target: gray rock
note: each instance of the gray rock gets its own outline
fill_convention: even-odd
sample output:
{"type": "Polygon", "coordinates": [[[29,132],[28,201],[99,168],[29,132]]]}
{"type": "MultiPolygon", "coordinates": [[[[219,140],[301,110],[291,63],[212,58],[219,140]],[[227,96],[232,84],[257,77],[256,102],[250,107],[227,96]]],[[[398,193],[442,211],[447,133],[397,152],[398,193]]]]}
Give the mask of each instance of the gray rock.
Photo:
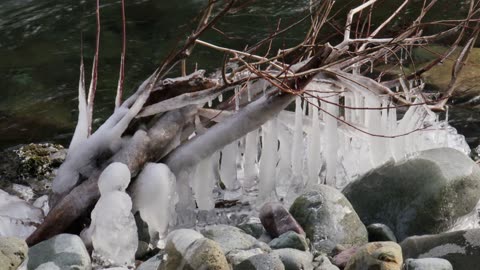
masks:
{"type": "Polygon", "coordinates": [[[368,240],[369,242],[388,241],[397,242],[397,240],[392,230],[387,226],[383,224],[379,223],[375,223],[368,226],[367,225],[368,236],[368,240]]]}
{"type": "Polygon", "coordinates": [[[295,200],[290,209],[292,215],[304,229],[307,237],[311,242],[312,247],[317,251],[328,253],[338,244],[349,246],[361,245],[367,243],[367,231],[349,202],[341,193],[334,188],[324,185],[318,185],[311,188],[311,191],[306,192],[295,200]]]}
{"type": "Polygon", "coordinates": [[[343,250],[340,251],[333,257],[332,262],[334,265],[342,269],[345,268],[345,267],[349,261],[355,254],[358,251],[359,247],[353,247],[343,250]]]}
{"type": "Polygon", "coordinates": [[[0,270],[15,270],[24,262],[27,257],[28,251],[28,247],[25,241],[21,239],[13,237],[0,237],[0,270]]]}
{"type": "Polygon", "coordinates": [[[28,255],[29,259],[27,265],[29,270],[35,269],[43,264],[47,264],[52,263],[61,270],[73,269],[80,270],[87,270],[91,269],[91,262],[90,257],[81,239],[77,235],[65,234],[60,234],[48,240],[39,243],[29,249],[28,255]]]}
{"type": "Polygon", "coordinates": [[[226,255],[227,261],[234,266],[238,265],[239,264],[245,260],[253,256],[261,254],[263,254],[266,252],[258,248],[254,248],[256,249],[244,250],[234,250],[230,252],[226,255]]]}
{"type": "Polygon", "coordinates": [[[268,254],[261,254],[250,257],[238,265],[234,266],[233,270],[285,270],[284,266],[278,255],[268,254]]]}
{"type": "Polygon", "coordinates": [[[320,255],[314,259],[314,264],[316,265],[314,269],[315,270],[339,270],[339,268],[331,263],[327,256],[325,255],[320,255]]]}
{"type": "Polygon", "coordinates": [[[286,248],[284,249],[280,249],[272,251],[271,254],[278,255],[284,266],[286,270],[313,270],[313,265],[312,263],[313,259],[313,255],[310,253],[302,251],[295,249],[286,248]]]}
{"type": "Polygon", "coordinates": [[[452,265],[454,270],[472,270],[472,266],[476,266],[480,265],[480,229],[474,229],[472,230],[458,231],[434,235],[416,236],[408,238],[401,242],[404,258],[442,258],[448,260],[452,265]]]}
{"type": "Polygon", "coordinates": [[[259,217],[263,226],[270,235],[275,238],[284,233],[288,231],[292,231],[296,232],[300,234],[305,234],[302,228],[291,214],[287,210],[281,203],[275,202],[269,202],[264,204],[260,210],[259,217]]]}
{"type": "Polygon", "coordinates": [[[237,227],[241,229],[246,233],[258,239],[259,238],[266,232],[265,229],[261,223],[252,223],[248,222],[250,223],[245,223],[237,225],[237,227]]]}
{"type": "Polygon", "coordinates": [[[426,258],[422,259],[407,259],[405,262],[405,269],[408,270],[453,270],[453,268],[449,261],[444,259],[438,258],[426,258]]]}
{"type": "Polygon", "coordinates": [[[308,244],[306,238],[302,235],[292,231],[289,231],[274,239],[269,243],[269,246],[273,249],[291,248],[303,251],[307,251],[308,249],[308,244]]]}
{"type": "Polygon", "coordinates": [[[216,225],[207,229],[203,234],[206,237],[218,243],[222,249],[225,254],[227,254],[233,250],[248,250],[256,248],[259,248],[265,251],[271,251],[270,247],[266,244],[259,241],[250,235],[247,234],[242,230],[236,227],[225,225],[216,225]]]}
{"type": "Polygon", "coordinates": [[[214,270],[231,270],[223,252],[217,243],[209,239],[205,238],[200,234],[192,230],[185,229],[181,229],[172,232],[168,235],[165,250],[168,256],[166,261],[161,263],[158,269],[163,270],[193,270],[197,269],[214,270]]]}
{"type": "Polygon", "coordinates": [[[433,234],[447,231],[457,218],[467,214],[474,208],[480,197],[480,167],[469,158],[459,151],[448,148],[441,148],[420,152],[418,156],[394,163],[390,162],[365,174],[362,178],[348,185],[343,191],[365,224],[382,223],[390,227],[398,239],[402,240],[411,235],[433,234]]]}

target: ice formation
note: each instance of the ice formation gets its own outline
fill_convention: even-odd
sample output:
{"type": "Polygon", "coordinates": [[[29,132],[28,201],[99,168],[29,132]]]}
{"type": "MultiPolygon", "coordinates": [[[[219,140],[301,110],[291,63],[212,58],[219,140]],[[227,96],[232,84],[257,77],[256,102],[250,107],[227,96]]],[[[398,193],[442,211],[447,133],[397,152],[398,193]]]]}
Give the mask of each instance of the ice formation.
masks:
{"type": "Polygon", "coordinates": [[[162,240],[166,235],[168,227],[174,214],[175,205],[177,201],[177,197],[175,189],[175,177],[166,164],[159,163],[147,163],[133,185],[132,192],[133,208],[134,212],[139,211],[142,219],[148,224],[150,239],[158,239],[162,240]]]}
{"type": "Polygon", "coordinates": [[[42,210],[32,206],[25,201],[15,196],[13,196],[2,190],[0,190],[0,236],[13,236],[25,239],[36,229],[36,225],[40,224],[43,220],[44,216],[42,210]]]}
{"type": "Polygon", "coordinates": [[[109,165],[101,174],[98,181],[98,185],[101,196],[91,214],[91,224],[89,231],[94,250],[93,257],[105,263],[121,266],[128,266],[133,265],[138,244],[137,229],[134,218],[132,214],[132,201],[125,191],[130,181],[130,171],[126,165],[118,162],[109,165]]]}
{"type": "MultiPolygon", "coordinates": [[[[407,91],[410,102],[420,105],[397,108],[390,96],[374,92],[359,84],[355,84],[348,80],[342,81],[342,88],[330,83],[326,83],[324,78],[316,78],[305,88],[314,93],[295,99],[295,112],[283,111],[260,128],[249,133],[244,137],[224,147],[221,151],[221,156],[213,156],[201,162],[194,171],[185,177],[194,191],[197,204],[201,210],[211,210],[215,197],[210,192],[214,187],[218,173],[227,191],[242,188],[246,194],[258,190],[257,203],[275,197],[288,203],[288,197],[296,195],[311,184],[324,183],[340,189],[371,169],[391,160],[399,160],[410,157],[419,151],[442,147],[454,148],[468,155],[470,150],[463,136],[458,134],[446,121],[442,121],[422,101],[414,96],[414,88],[423,87],[421,82],[403,82],[397,91],[407,91]],[[220,168],[215,167],[220,163],[220,168]]],[[[259,95],[268,85],[263,84],[256,90],[259,95]]],[[[254,83],[247,86],[253,99],[254,83]]],[[[180,201],[188,200],[193,196],[188,196],[180,201]]]]}

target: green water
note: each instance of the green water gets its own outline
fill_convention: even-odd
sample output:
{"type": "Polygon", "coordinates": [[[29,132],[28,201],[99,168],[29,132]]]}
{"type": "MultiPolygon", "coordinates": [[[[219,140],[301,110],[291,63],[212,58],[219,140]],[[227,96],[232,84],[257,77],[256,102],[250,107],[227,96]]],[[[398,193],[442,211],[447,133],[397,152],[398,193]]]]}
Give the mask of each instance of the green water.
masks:
{"type": "MultiPolygon", "coordinates": [[[[95,9],[93,0],[1,0],[0,5],[0,94],[0,149],[21,143],[48,141],[67,143],[73,131],[76,119],[78,76],[82,32],[85,61],[88,68],[92,60],[95,35],[95,9]]],[[[126,84],[127,94],[133,90],[137,84],[147,77],[178,42],[189,32],[198,13],[204,5],[205,0],[163,0],[151,1],[127,0],[127,39],[126,84]]],[[[202,38],[217,44],[240,49],[265,37],[274,30],[280,18],[281,25],[286,25],[304,16],[308,0],[262,0],[241,12],[227,18],[216,26],[227,35],[225,36],[211,30],[202,38]]],[[[95,108],[95,123],[99,123],[112,112],[114,94],[117,82],[121,40],[120,1],[101,1],[102,20],[99,79],[95,108]]],[[[219,64],[223,55],[198,47],[189,63],[191,69],[197,62],[199,67],[212,72],[219,64]]],[[[459,2],[453,7],[452,1],[441,0],[434,14],[434,18],[459,18],[465,11],[464,4],[459,2]]],[[[294,30],[280,37],[273,47],[278,48],[294,44],[302,38],[307,26],[301,25],[294,30]]],[[[375,8],[374,23],[389,15],[401,1],[383,0],[375,8]]],[[[330,19],[332,25],[342,26],[348,7],[363,1],[337,1],[336,16],[330,19]]],[[[392,32],[398,31],[420,7],[422,1],[412,1],[406,12],[391,27],[392,32]]],[[[335,31],[331,28],[324,35],[335,42],[335,31]]]]}

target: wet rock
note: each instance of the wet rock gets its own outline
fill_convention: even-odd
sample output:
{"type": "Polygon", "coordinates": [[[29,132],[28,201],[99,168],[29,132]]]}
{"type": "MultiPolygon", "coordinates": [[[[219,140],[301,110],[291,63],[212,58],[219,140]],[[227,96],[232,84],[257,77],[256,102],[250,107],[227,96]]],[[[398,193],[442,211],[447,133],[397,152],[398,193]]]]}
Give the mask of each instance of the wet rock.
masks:
{"type": "Polygon", "coordinates": [[[216,270],[230,270],[227,260],[219,245],[215,242],[209,239],[205,238],[200,234],[192,230],[185,229],[181,229],[172,232],[168,235],[165,250],[167,254],[167,260],[161,263],[159,267],[160,270],[191,270],[195,269],[216,270]]]}
{"type": "Polygon", "coordinates": [[[300,234],[305,234],[302,228],[295,219],[282,204],[275,202],[268,202],[261,207],[259,215],[261,222],[268,233],[274,238],[288,231],[292,231],[296,232],[300,234]]]}
{"type": "Polygon", "coordinates": [[[314,263],[315,267],[314,270],[339,270],[339,268],[331,263],[331,262],[326,255],[320,255],[314,259],[314,263]]]}
{"type": "Polygon", "coordinates": [[[355,246],[367,243],[367,232],[365,227],[348,201],[340,192],[333,188],[325,185],[319,185],[311,188],[311,191],[306,192],[295,200],[290,209],[292,215],[304,229],[307,237],[311,242],[311,244],[316,251],[330,253],[337,244],[348,246],[355,246]]]}
{"type": "Polygon", "coordinates": [[[436,258],[426,258],[422,259],[407,259],[405,262],[405,269],[410,270],[453,270],[453,268],[449,261],[444,259],[436,258]]]}
{"type": "Polygon", "coordinates": [[[367,225],[368,237],[369,242],[389,241],[396,242],[397,242],[397,240],[392,230],[387,226],[383,224],[379,223],[375,223],[368,226],[367,225]]]}
{"type": "Polygon", "coordinates": [[[454,270],[471,270],[473,265],[480,265],[480,229],[458,231],[434,235],[416,236],[410,237],[401,242],[404,258],[442,258],[448,260],[452,265],[454,270]]]}
{"type": "Polygon", "coordinates": [[[472,211],[480,197],[480,167],[468,157],[456,150],[448,148],[441,148],[420,152],[418,156],[394,163],[388,163],[367,173],[361,178],[347,186],[343,191],[365,224],[382,223],[393,229],[397,239],[402,240],[411,235],[418,235],[440,233],[449,229],[456,219],[472,211]]]}
{"type": "Polygon", "coordinates": [[[285,270],[284,266],[278,255],[270,254],[261,254],[250,257],[244,261],[233,268],[233,270],[285,270]]]}
{"type": "Polygon", "coordinates": [[[216,225],[207,229],[203,234],[206,237],[218,243],[225,254],[227,254],[233,250],[248,250],[256,248],[259,248],[265,251],[271,251],[270,247],[266,244],[259,241],[250,235],[247,234],[240,229],[236,227],[225,225],[216,225]]]}
{"type": "Polygon", "coordinates": [[[354,255],[357,251],[358,251],[359,247],[352,247],[341,251],[337,254],[334,256],[332,261],[334,265],[342,269],[345,268],[345,267],[349,261],[354,255]]]}
{"type": "Polygon", "coordinates": [[[313,265],[312,263],[313,259],[313,255],[310,253],[302,251],[295,249],[286,248],[284,249],[273,250],[271,254],[278,255],[284,266],[286,270],[313,270],[313,265]]]}
{"type": "Polygon", "coordinates": [[[292,231],[289,231],[274,239],[269,243],[269,245],[272,249],[276,249],[289,248],[296,249],[302,251],[307,251],[308,249],[308,244],[306,238],[302,235],[292,231]]]}
{"type": "Polygon", "coordinates": [[[28,247],[24,240],[18,238],[12,237],[0,237],[0,270],[15,270],[26,260],[28,253],[28,247]]]}
{"type": "MultiPolygon", "coordinates": [[[[77,235],[65,234],[60,234],[48,240],[39,243],[29,249],[28,254],[28,269],[35,269],[44,264],[52,264],[61,269],[91,270],[91,262],[90,257],[81,239],[77,235]]],[[[44,268],[47,269],[56,269],[54,268],[44,268]]]]}
{"type": "Polygon", "coordinates": [[[403,260],[401,247],[395,242],[372,242],[374,243],[369,243],[359,248],[357,252],[353,256],[346,265],[345,270],[401,270],[402,268],[403,260]]]}

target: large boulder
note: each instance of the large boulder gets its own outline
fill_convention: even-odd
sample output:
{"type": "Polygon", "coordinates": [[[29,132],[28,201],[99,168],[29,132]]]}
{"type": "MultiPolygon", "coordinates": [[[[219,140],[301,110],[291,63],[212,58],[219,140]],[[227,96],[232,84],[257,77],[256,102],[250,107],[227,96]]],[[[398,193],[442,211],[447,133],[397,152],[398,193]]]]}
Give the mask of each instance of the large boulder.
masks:
{"type": "Polygon", "coordinates": [[[402,268],[403,260],[401,247],[395,242],[373,242],[365,245],[358,249],[358,250],[349,261],[346,266],[344,270],[401,270],[402,268]]]}
{"type": "Polygon", "coordinates": [[[448,260],[452,265],[454,270],[473,270],[472,266],[480,266],[480,229],[470,230],[458,231],[434,235],[414,236],[408,238],[401,242],[404,258],[428,258],[432,257],[437,258],[442,258],[448,260]]]}
{"type": "Polygon", "coordinates": [[[55,267],[62,270],[67,269],[87,270],[91,269],[91,259],[81,239],[77,235],[65,234],[60,234],[48,240],[39,243],[29,249],[28,254],[28,269],[31,270],[41,266],[45,269],[55,269],[55,267]]]}
{"type": "Polygon", "coordinates": [[[165,270],[193,270],[197,269],[214,270],[230,270],[228,263],[219,245],[215,242],[209,239],[205,238],[200,234],[195,231],[186,229],[181,229],[172,232],[168,235],[165,248],[167,255],[167,260],[161,263],[158,269],[165,270]]]}
{"type": "Polygon", "coordinates": [[[312,246],[316,251],[330,253],[337,244],[348,246],[355,246],[367,243],[367,231],[364,225],[361,221],[349,202],[340,192],[333,188],[325,185],[314,186],[307,192],[297,198],[290,208],[290,212],[293,216],[303,228],[306,233],[307,238],[310,239],[312,246]]]}
{"type": "Polygon", "coordinates": [[[478,165],[462,153],[456,150],[448,148],[440,148],[420,152],[417,156],[394,163],[390,162],[369,172],[349,185],[342,191],[351,203],[362,220],[365,224],[382,223],[390,227],[400,241],[411,235],[419,235],[445,232],[460,217],[467,214],[474,208],[480,197],[480,169],[478,165]]]}
{"type": "Polygon", "coordinates": [[[28,247],[24,240],[18,238],[12,237],[0,237],[0,270],[15,270],[24,262],[27,257],[28,253],[28,247]]]}

